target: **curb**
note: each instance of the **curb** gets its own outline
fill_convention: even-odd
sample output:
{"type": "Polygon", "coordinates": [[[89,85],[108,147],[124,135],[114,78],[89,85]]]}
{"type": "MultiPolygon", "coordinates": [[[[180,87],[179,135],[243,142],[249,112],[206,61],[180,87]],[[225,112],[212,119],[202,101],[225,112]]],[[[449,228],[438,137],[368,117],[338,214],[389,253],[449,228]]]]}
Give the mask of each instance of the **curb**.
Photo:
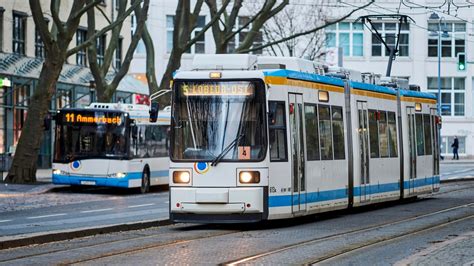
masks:
{"type": "Polygon", "coordinates": [[[469,176],[467,177],[462,178],[450,179],[440,180],[440,183],[448,183],[461,182],[474,181],[474,176],[469,176]]]}
{"type": "Polygon", "coordinates": [[[128,231],[144,229],[152,227],[164,226],[174,224],[168,219],[163,220],[152,220],[134,223],[118,224],[100,227],[92,227],[68,230],[56,231],[45,233],[38,233],[16,236],[12,236],[11,239],[2,241],[0,237],[0,250],[13,248],[36,244],[42,244],[59,241],[74,239],[74,238],[91,236],[95,235],[111,233],[123,231],[128,231]]]}

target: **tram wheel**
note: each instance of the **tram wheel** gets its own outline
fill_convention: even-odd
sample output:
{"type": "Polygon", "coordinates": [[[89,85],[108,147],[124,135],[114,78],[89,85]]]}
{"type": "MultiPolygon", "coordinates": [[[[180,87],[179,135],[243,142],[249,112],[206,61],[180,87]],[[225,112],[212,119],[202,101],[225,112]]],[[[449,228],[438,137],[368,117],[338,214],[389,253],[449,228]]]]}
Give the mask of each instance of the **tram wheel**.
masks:
{"type": "Polygon", "coordinates": [[[147,168],[145,168],[142,174],[142,177],[140,191],[143,194],[149,192],[150,186],[150,176],[149,172],[147,168]]]}

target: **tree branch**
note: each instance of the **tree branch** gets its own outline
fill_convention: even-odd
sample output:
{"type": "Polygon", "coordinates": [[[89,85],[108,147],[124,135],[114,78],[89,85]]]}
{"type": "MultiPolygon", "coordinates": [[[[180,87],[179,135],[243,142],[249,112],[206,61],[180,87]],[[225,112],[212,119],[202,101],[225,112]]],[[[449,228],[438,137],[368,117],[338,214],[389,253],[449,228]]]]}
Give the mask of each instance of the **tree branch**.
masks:
{"type": "Polygon", "coordinates": [[[376,0],[371,0],[370,2],[353,10],[344,16],[338,19],[324,24],[324,25],[316,27],[310,30],[291,35],[289,36],[276,41],[271,42],[258,46],[246,49],[236,51],[239,53],[248,53],[254,51],[263,49],[273,45],[288,41],[289,40],[302,36],[313,33],[331,25],[335,24],[344,20],[349,17],[356,12],[360,10],[364,9],[372,4],[376,0]]]}
{"type": "Polygon", "coordinates": [[[135,8],[136,7],[140,5],[141,0],[137,0],[123,15],[118,17],[117,20],[105,27],[101,30],[97,32],[86,41],[69,50],[68,49],[67,56],[68,56],[72,55],[85,48],[90,45],[97,37],[101,36],[112,29],[116,26],[124,21],[131,13],[135,8]]]}
{"type": "Polygon", "coordinates": [[[103,1],[101,0],[96,0],[89,2],[81,9],[77,12],[71,12],[70,17],[69,15],[68,21],[70,20],[77,19],[81,17],[90,9],[92,8],[101,2],[103,1]]]}
{"type": "Polygon", "coordinates": [[[60,20],[58,12],[59,12],[59,0],[51,0],[50,4],[50,8],[51,14],[53,21],[54,25],[56,25],[56,29],[58,30],[60,36],[63,36],[65,32],[62,21],[60,20]]]}
{"type": "Polygon", "coordinates": [[[32,16],[36,26],[37,26],[39,32],[45,46],[45,48],[47,52],[51,51],[51,47],[52,45],[53,39],[52,35],[48,29],[48,26],[44,18],[42,8],[40,3],[36,0],[29,0],[30,8],[32,12],[32,16]]]}

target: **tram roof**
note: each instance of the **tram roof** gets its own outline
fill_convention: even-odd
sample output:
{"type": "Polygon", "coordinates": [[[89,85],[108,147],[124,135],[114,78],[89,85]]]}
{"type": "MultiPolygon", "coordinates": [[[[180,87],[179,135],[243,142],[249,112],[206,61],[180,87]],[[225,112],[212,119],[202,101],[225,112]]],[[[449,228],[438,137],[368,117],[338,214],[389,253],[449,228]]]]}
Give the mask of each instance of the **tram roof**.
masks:
{"type": "MultiPolygon", "coordinates": [[[[265,76],[282,77],[293,79],[302,80],[312,82],[327,84],[344,87],[344,81],[339,78],[332,77],[309,73],[307,73],[291,70],[280,69],[278,70],[267,70],[263,71],[265,76]]],[[[393,88],[372,84],[353,81],[350,81],[352,87],[356,89],[364,90],[387,94],[393,95],[397,95],[397,90],[393,88]]],[[[430,93],[408,90],[400,89],[400,96],[434,99],[437,97],[430,93]]]]}

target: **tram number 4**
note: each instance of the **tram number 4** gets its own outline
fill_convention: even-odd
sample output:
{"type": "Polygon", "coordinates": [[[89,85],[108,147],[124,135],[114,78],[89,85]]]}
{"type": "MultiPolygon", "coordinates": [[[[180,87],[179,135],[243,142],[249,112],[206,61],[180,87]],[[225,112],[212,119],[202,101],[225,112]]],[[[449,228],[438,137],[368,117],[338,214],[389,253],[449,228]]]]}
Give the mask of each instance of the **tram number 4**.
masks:
{"type": "Polygon", "coordinates": [[[249,160],[250,158],[250,146],[239,146],[238,150],[239,154],[238,159],[241,160],[249,160]]]}

